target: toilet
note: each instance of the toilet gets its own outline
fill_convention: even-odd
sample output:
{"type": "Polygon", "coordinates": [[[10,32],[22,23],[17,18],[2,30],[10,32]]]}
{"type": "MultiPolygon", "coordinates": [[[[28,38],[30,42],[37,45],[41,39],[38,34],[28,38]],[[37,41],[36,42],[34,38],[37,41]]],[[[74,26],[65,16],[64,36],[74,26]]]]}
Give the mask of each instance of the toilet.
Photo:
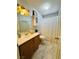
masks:
{"type": "Polygon", "coordinates": [[[40,35],[41,43],[42,45],[46,45],[50,44],[50,40],[45,37],[44,35],[40,35]]]}

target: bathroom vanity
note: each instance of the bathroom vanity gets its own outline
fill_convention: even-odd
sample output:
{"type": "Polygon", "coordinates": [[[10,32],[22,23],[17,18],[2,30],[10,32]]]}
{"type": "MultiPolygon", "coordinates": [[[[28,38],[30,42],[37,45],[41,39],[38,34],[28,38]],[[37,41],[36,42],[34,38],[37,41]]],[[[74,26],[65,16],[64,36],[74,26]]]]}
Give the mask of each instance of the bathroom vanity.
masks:
{"type": "Polygon", "coordinates": [[[40,33],[38,33],[37,26],[36,18],[35,13],[33,10],[33,15],[31,16],[26,17],[26,16],[18,14],[17,15],[17,20],[18,18],[17,23],[17,30],[18,34],[17,32],[18,36],[17,41],[19,50],[20,58],[21,59],[32,59],[33,54],[35,53],[38,48],[41,41],[39,37],[40,33]]]}
{"type": "Polygon", "coordinates": [[[20,59],[31,59],[33,55],[38,48],[41,41],[39,37],[40,34],[39,33],[35,33],[28,36],[28,34],[26,37],[22,38],[18,38],[18,42],[17,40],[18,44],[20,56],[20,59]]]}

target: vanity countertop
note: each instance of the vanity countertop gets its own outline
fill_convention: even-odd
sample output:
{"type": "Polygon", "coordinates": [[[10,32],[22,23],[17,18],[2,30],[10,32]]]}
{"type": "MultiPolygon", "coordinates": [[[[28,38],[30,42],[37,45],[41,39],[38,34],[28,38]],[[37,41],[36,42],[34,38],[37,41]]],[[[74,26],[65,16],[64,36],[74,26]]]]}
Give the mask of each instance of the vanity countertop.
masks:
{"type": "Polygon", "coordinates": [[[25,36],[26,35],[22,34],[22,37],[17,39],[18,46],[19,46],[26,42],[39,35],[41,33],[36,32],[38,33],[29,34],[25,36]]]}

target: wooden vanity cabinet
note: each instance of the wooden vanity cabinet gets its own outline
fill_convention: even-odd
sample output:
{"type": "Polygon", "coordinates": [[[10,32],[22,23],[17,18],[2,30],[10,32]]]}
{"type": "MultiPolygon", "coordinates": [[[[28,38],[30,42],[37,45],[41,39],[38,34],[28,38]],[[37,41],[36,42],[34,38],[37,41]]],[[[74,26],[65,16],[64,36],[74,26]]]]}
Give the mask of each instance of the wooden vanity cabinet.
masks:
{"type": "Polygon", "coordinates": [[[39,35],[33,38],[21,45],[19,47],[20,59],[31,59],[33,55],[36,51],[38,48],[41,41],[39,37],[39,35]]]}

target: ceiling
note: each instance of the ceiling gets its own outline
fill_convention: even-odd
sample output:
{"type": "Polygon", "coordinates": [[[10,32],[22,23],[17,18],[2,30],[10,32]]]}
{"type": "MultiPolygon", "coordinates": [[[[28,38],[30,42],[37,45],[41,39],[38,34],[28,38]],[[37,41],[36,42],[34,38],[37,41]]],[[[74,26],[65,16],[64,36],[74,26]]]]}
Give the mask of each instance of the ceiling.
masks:
{"type": "Polygon", "coordinates": [[[36,9],[41,15],[45,15],[53,13],[58,12],[59,9],[60,11],[61,4],[61,0],[18,0],[18,3],[22,4],[25,8],[29,7],[27,8],[31,7],[36,9]]]}

